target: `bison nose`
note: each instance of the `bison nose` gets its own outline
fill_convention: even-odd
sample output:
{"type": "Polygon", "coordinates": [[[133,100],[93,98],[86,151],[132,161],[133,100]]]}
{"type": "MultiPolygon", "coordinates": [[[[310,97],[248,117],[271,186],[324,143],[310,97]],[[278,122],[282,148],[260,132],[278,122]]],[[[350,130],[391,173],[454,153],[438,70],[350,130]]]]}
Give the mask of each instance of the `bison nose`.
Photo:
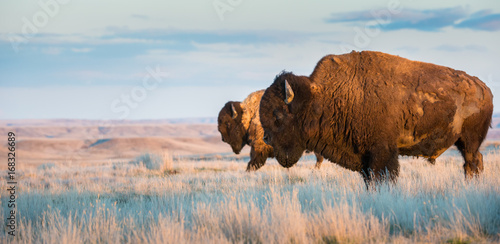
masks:
{"type": "Polygon", "coordinates": [[[265,143],[269,145],[269,136],[266,132],[264,135],[263,141],[264,140],[265,143]]]}
{"type": "Polygon", "coordinates": [[[225,142],[226,142],[224,138],[225,137],[221,137],[222,141],[225,142]]]}

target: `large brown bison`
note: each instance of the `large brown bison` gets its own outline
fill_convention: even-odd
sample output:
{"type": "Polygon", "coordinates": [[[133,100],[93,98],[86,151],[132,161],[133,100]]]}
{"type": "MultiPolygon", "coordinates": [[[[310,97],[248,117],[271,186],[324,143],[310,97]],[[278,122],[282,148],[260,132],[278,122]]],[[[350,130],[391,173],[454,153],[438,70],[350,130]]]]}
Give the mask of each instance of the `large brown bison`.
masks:
{"type": "Polygon", "coordinates": [[[362,173],[365,183],[387,176],[394,181],[399,173],[398,155],[420,156],[428,159],[431,163],[450,146],[455,144],[465,160],[464,168],[466,178],[479,174],[483,169],[482,155],[478,150],[487,133],[491,120],[493,108],[491,91],[482,81],[461,71],[428,63],[413,61],[384,53],[367,51],[353,52],[349,54],[326,56],[319,61],[312,74],[308,77],[285,73],[278,75],[261,99],[260,116],[265,133],[265,141],[274,148],[275,157],[282,166],[289,167],[295,164],[304,150],[312,150],[348,169],[362,173]]]}
{"type": "MultiPolygon", "coordinates": [[[[242,148],[246,145],[250,145],[251,147],[250,157],[251,157],[247,167],[247,171],[257,170],[264,165],[267,158],[274,157],[273,148],[265,143],[264,144],[263,137],[264,133],[260,122],[259,113],[259,106],[264,90],[260,90],[251,94],[242,102],[227,102],[220,112],[218,118],[218,129],[222,136],[222,140],[230,145],[234,153],[239,154],[242,148]]],[[[322,156],[316,154],[317,159],[316,168],[320,167],[323,160],[322,156]]]]}

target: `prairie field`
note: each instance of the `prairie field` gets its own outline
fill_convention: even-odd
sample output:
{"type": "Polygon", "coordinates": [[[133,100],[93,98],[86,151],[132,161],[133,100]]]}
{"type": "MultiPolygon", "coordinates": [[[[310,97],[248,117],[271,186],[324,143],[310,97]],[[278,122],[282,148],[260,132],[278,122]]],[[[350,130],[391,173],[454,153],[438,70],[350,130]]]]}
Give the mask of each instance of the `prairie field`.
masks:
{"type": "MultiPolygon", "coordinates": [[[[401,158],[401,172],[397,184],[381,184],[374,190],[367,190],[360,175],[325,161],[321,169],[314,169],[314,160],[302,160],[291,169],[284,169],[272,159],[258,172],[247,173],[245,160],[208,160],[176,159],[166,152],[162,154],[145,154],[130,161],[116,161],[85,163],[64,162],[18,165],[17,234],[14,239],[4,231],[0,232],[0,242],[5,243],[255,243],[452,243],[500,242],[500,154],[490,152],[485,155],[485,171],[479,178],[469,181],[464,180],[461,158],[453,156],[440,157],[434,166],[421,159],[401,158]]],[[[1,217],[6,220],[8,192],[1,190],[1,217]]],[[[7,189],[7,185],[4,179],[0,184],[0,188],[7,189]]],[[[7,228],[2,220],[2,230],[7,228]]]]}
{"type": "Polygon", "coordinates": [[[188,1],[150,0],[134,1],[0,0],[0,244],[266,244],[437,243],[441,244],[500,243],[500,0],[420,1],[415,0],[339,1],[192,0],[188,1]],[[375,181],[365,184],[363,175],[340,166],[383,174],[365,179],[375,181]],[[395,156],[401,152],[397,177],[395,156]],[[467,160],[467,180],[461,151],[467,160]]]}

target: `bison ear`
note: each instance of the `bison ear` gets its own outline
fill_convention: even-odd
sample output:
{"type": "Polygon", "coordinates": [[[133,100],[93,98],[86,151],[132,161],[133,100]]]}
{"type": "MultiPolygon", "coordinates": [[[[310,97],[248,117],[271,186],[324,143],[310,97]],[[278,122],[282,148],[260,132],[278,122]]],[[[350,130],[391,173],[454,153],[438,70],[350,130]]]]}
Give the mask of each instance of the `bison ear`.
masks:
{"type": "Polygon", "coordinates": [[[285,80],[285,102],[286,104],[290,104],[293,101],[294,97],[294,93],[292,89],[287,80],[285,80]]]}
{"type": "Polygon", "coordinates": [[[236,119],[238,114],[234,106],[234,104],[231,104],[232,116],[233,119],[236,119]]]}

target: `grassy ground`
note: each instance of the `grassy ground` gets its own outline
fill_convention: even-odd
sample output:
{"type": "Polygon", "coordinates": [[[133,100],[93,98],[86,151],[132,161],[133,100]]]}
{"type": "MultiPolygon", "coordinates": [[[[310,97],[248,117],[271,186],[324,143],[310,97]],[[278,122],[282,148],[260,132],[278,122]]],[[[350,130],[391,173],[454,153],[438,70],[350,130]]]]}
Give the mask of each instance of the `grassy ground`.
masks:
{"type": "MultiPolygon", "coordinates": [[[[19,165],[17,171],[20,177],[17,196],[19,225],[16,238],[12,238],[3,231],[0,235],[0,243],[11,243],[213,243],[369,243],[390,242],[395,243],[418,242],[455,243],[484,242],[498,242],[500,238],[500,154],[485,155],[485,173],[469,183],[464,180],[461,158],[439,158],[435,166],[419,159],[402,159],[401,174],[396,185],[381,185],[377,191],[367,191],[359,175],[325,161],[321,170],[314,170],[312,161],[302,162],[288,171],[272,161],[256,173],[245,173],[246,163],[230,161],[200,162],[174,162],[168,157],[143,157],[134,162],[72,165],[66,164],[46,164],[39,166],[19,165]]],[[[8,193],[1,190],[1,219],[6,219],[8,193]]],[[[0,189],[6,189],[7,185],[4,179],[0,184],[0,189]]]]}

